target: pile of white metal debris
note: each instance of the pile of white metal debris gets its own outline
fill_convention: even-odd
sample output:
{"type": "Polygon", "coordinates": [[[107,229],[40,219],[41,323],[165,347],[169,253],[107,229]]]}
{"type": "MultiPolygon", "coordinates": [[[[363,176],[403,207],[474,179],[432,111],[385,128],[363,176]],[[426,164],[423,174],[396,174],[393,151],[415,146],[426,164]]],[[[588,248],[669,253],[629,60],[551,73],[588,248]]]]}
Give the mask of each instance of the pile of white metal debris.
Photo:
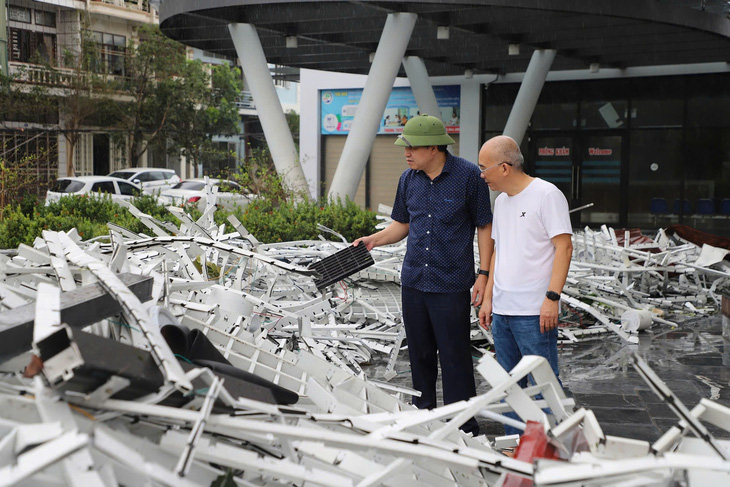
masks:
{"type": "MultiPolygon", "coordinates": [[[[389,384],[404,334],[401,324],[398,276],[404,245],[375,249],[375,264],[327,288],[317,289],[319,277],[309,264],[348,247],[347,242],[311,241],[261,244],[232,218],[235,234],[213,224],[214,199],[198,222],[173,207],[182,224],[178,229],[130,208],[157,236],[148,238],[110,224],[110,238],[83,242],[76,233],[45,232],[33,247],[23,246],[0,260],[0,486],[227,485],[251,486],[442,485],[606,485],[725,485],[730,479],[730,445],[711,436],[704,422],[730,432],[730,409],[704,399],[689,411],[636,355],[634,366],[677,415],[677,425],[654,443],[604,435],[591,410],[575,409],[543,358],[527,357],[512,371],[504,371],[487,352],[476,369],[492,387],[484,395],[429,411],[416,410],[402,399],[417,392],[389,384]],[[512,459],[501,452],[516,445],[517,437],[473,438],[457,429],[474,414],[528,429],[512,459]],[[362,367],[377,355],[387,358],[382,377],[367,377],[362,367]],[[534,385],[522,390],[516,383],[529,374],[534,385]],[[513,410],[522,422],[500,415],[513,410]]],[[[563,335],[570,340],[610,329],[631,340],[628,311],[639,313],[639,329],[646,309],[660,326],[672,324],[654,311],[705,313],[715,308],[716,292],[730,276],[723,262],[703,263],[699,250],[669,240],[653,244],[659,251],[619,242],[610,229],[575,236],[574,260],[562,301],[595,317],[597,324],[589,328],[563,327],[563,335]]]]}
{"type": "Polygon", "coordinates": [[[595,327],[564,327],[560,329],[562,338],[572,341],[587,336],[612,330],[627,342],[638,343],[636,333],[653,325],[676,327],[674,320],[713,314],[719,311],[721,296],[719,291],[730,286],[730,262],[723,260],[729,251],[705,245],[698,246],[675,237],[669,238],[661,229],[654,240],[628,230],[618,234],[613,229],[604,226],[599,232],[587,228],[573,237],[574,250],[569,273],[561,298],[563,304],[589,314],[596,322],[595,327]]]}

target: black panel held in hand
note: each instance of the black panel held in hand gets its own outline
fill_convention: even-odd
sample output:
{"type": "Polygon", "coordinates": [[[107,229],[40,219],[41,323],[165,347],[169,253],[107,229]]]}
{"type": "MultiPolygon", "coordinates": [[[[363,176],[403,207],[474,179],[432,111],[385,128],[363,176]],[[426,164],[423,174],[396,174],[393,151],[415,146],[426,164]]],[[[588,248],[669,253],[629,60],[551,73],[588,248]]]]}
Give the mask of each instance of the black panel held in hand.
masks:
{"type": "Polygon", "coordinates": [[[322,277],[315,280],[315,284],[318,289],[322,289],[374,264],[374,260],[364,244],[361,243],[357,246],[350,246],[331,255],[317,262],[310,264],[309,268],[317,271],[322,277]]]}

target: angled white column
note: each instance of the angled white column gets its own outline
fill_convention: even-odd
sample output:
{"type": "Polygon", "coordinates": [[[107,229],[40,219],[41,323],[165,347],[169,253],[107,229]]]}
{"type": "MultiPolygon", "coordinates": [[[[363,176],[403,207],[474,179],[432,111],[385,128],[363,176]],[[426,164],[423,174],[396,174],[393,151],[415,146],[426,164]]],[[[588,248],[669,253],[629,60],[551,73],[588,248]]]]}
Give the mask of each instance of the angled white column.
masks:
{"type": "Polygon", "coordinates": [[[402,59],[403,64],[420,113],[442,118],[435,94],[424,61],[419,56],[409,56],[402,59]]]}
{"type": "Polygon", "coordinates": [[[303,192],[309,196],[309,190],[298,157],[295,145],[271,76],[266,58],[258,35],[254,26],[250,24],[237,23],[229,25],[229,30],[255,103],[257,111],[274,164],[278,173],[282,176],[284,184],[291,190],[303,192]]]}
{"type": "Polygon", "coordinates": [[[515,140],[519,145],[522,141],[548,73],[556,54],[556,50],[538,50],[534,51],[505,127],[503,134],[509,136],[515,140]]]}
{"type": "Polygon", "coordinates": [[[329,198],[354,198],[375,138],[390,94],[417,18],[415,13],[390,13],[387,18],[351,129],[344,146],[329,192],[329,198]]]}

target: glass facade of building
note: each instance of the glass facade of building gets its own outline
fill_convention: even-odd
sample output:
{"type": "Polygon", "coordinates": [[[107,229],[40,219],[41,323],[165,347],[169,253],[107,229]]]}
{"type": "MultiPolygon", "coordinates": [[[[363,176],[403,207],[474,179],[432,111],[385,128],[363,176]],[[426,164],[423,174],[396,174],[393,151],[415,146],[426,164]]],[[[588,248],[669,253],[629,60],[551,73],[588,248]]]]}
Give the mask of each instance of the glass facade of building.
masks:
{"type": "MultiPolygon", "coordinates": [[[[572,214],[575,227],[608,225],[618,227],[658,228],[677,223],[689,225],[707,232],[730,237],[730,73],[704,75],[556,82],[545,84],[522,145],[529,173],[555,183],[565,194],[572,209],[592,203],[591,207],[572,214]]],[[[484,140],[502,132],[519,87],[515,84],[491,84],[485,89],[483,113],[484,140]]]]}

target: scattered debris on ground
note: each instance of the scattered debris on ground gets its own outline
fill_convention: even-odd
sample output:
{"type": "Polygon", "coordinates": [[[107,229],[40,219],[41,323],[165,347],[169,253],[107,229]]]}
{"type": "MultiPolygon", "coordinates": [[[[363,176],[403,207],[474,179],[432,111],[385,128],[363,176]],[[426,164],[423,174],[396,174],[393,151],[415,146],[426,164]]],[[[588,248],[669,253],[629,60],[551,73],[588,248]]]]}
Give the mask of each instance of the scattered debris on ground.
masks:
{"type": "MultiPolygon", "coordinates": [[[[604,435],[591,410],[576,410],[543,358],[526,356],[512,372],[504,371],[487,351],[476,368],[492,389],[470,400],[426,411],[408,405],[413,390],[389,383],[404,340],[400,306],[399,272],[406,246],[402,244],[374,249],[370,257],[325,227],[320,230],[336,239],[262,244],[232,217],[233,234],[213,223],[214,199],[198,221],[173,208],[182,225],[178,228],[131,209],[156,236],[140,235],[110,224],[110,238],[82,241],[77,232],[46,232],[35,243],[0,258],[0,486],[230,485],[251,486],[320,485],[435,485],[615,485],[724,485],[730,480],[729,443],[712,437],[704,423],[730,432],[730,409],[704,398],[689,410],[636,354],[635,369],[677,415],[677,425],[654,443],[604,435]],[[503,453],[516,447],[518,437],[472,438],[458,428],[474,414],[527,429],[512,459],[503,453]],[[380,377],[369,377],[362,367],[376,359],[387,361],[380,377]],[[516,383],[530,374],[535,384],[523,390],[516,383]],[[514,410],[518,421],[501,415],[514,410]]],[[[685,317],[716,313],[720,305],[719,290],[729,284],[730,270],[721,250],[682,241],[661,231],[653,241],[605,227],[576,233],[568,282],[561,297],[573,324],[561,327],[561,337],[572,342],[610,331],[633,343],[641,330],[651,326],[674,326],[685,317]]],[[[484,333],[475,326],[474,339],[484,340],[484,333]]]]}

